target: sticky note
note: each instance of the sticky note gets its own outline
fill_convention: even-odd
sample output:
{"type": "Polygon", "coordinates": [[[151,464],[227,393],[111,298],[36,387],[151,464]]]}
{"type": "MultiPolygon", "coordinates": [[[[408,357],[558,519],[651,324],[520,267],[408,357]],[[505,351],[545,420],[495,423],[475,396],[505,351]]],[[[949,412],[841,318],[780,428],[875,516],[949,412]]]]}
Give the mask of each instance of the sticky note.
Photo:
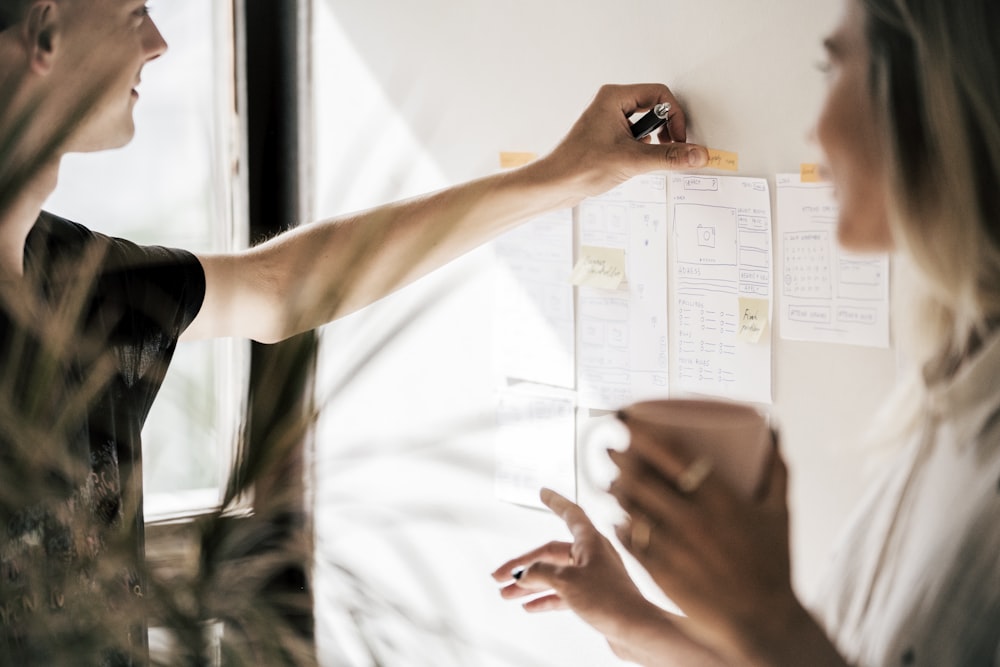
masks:
{"type": "Polygon", "coordinates": [[[739,167],[738,153],[708,148],[708,160],[707,167],[717,169],[729,171],[738,171],[739,167]]]}
{"type": "Polygon", "coordinates": [[[623,249],[589,246],[582,246],[580,250],[580,257],[573,271],[571,279],[573,285],[615,290],[619,288],[626,278],[625,263],[625,254],[623,249]]]}
{"type": "Polygon", "coordinates": [[[800,167],[800,181],[804,183],[814,183],[824,181],[820,174],[819,165],[808,163],[802,163],[800,167]]]}
{"type": "Polygon", "coordinates": [[[743,341],[751,343],[759,343],[768,325],[769,315],[769,301],[765,299],[739,297],[738,338],[743,341]]]}
{"type": "Polygon", "coordinates": [[[499,156],[501,168],[505,169],[519,167],[529,163],[533,161],[537,158],[536,154],[529,152],[501,152],[499,156]]]}

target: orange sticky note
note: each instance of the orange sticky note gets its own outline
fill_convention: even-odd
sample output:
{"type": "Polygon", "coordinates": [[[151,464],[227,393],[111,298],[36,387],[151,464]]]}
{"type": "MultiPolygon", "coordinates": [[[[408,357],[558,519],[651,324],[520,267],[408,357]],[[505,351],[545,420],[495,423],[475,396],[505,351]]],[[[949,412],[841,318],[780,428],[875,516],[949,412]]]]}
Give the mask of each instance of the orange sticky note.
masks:
{"type": "Polygon", "coordinates": [[[527,164],[533,161],[537,158],[536,154],[529,152],[500,152],[500,166],[504,169],[519,167],[527,164]]]}
{"type": "Polygon", "coordinates": [[[738,153],[708,148],[708,160],[707,167],[727,171],[738,171],[739,167],[738,153]]]}
{"type": "Polygon", "coordinates": [[[800,167],[800,181],[804,183],[815,183],[820,182],[823,180],[820,174],[819,165],[808,163],[802,163],[800,167]]]}

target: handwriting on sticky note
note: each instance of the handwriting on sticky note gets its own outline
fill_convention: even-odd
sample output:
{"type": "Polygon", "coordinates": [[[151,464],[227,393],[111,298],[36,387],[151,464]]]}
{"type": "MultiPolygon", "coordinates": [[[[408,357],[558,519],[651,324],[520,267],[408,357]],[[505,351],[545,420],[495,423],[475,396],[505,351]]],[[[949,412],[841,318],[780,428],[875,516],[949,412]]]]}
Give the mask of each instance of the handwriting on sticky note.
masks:
{"type": "Polygon", "coordinates": [[[501,152],[499,156],[501,168],[506,169],[519,167],[527,164],[533,161],[537,158],[536,154],[529,152],[501,152]]]}
{"type": "Polygon", "coordinates": [[[739,167],[738,153],[709,148],[707,153],[709,154],[707,167],[717,169],[729,171],[738,171],[739,167]]]}
{"type": "Polygon", "coordinates": [[[767,327],[769,318],[769,300],[763,299],[739,297],[739,313],[738,338],[743,341],[751,343],[758,343],[767,327]]]}
{"type": "Polygon", "coordinates": [[[808,163],[802,163],[800,166],[800,181],[803,183],[814,183],[821,182],[824,180],[820,174],[819,165],[808,163]]]}
{"type": "Polygon", "coordinates": [[[625,265],[625,254],[623,249],[589,246],[582,246],[580,250],[580,257],[573,271],[571,280],[574,285],[614,290],[619,288],[626,278],[625,265]]]}

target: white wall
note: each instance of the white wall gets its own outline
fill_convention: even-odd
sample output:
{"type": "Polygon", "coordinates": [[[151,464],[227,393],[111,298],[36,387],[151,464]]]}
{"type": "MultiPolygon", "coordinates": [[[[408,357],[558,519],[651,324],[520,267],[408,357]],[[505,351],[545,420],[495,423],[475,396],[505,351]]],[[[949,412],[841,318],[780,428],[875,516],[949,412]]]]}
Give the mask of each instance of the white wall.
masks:
{"type": "MultiPolygon", "coordinates": [[[[772,179],[818,157],[807,137],[825,85],[815,65],[822,57],[821,40],[835,25],[841,3],[824,0],[625,0],[593,4],[558,0],[368,0],[361,2],[316,1],[316,54],[318,213],[331,216],[494,172],[502,150],[546,151],[559,139],[603,82],[663,81],[672,86],[690,113],[690,139],[740,153],[741,174],[772,179]]],[[[328,665],[367,665],[365,643],[383,665],[547,665],[611,665],[617,663],[597,636],[567,613],[532,618],[500,599],[488,574],[502,560],[566,532],[552,516],[494,501],[492,483],[493,454],[488,427],[493,409],[490,254],[481,250],[406,290],[326,330],[323,373],[327,386],[369,347],[376,332],[423,300],[431,308],[375,357],[345,391],[332,399],[322,421],[317,456],[317,586],[320,640],[328,665]]],[[[784,450],[792,470],[793,537],[796,583],[806,593],[819,578],[827,550],[861,488],[863,457],[857,436],[895,377],[892,351],[787,342],[774,337],[774,412],[782,425],[784,450]]],[[[585,488],[581,503],[603,516],[603,501],[585,488]]]]}

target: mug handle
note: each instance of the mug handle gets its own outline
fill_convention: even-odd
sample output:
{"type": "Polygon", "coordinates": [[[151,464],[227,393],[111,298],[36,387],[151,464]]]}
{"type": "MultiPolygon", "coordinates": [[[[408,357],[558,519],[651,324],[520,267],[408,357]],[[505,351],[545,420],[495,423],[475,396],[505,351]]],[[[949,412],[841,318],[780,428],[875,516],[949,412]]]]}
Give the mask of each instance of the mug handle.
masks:
{"type": "Polygon", "coordinates": [[[590,489],[605,492],[617,473],[615,467],[605,451],[611,449],[623,451],[629,446],[630,436],[627,426],[618,418],[616,411],[600,415],[589,415],[580,427],[577,452],[578,485],[586,484],[590,489]]]}

